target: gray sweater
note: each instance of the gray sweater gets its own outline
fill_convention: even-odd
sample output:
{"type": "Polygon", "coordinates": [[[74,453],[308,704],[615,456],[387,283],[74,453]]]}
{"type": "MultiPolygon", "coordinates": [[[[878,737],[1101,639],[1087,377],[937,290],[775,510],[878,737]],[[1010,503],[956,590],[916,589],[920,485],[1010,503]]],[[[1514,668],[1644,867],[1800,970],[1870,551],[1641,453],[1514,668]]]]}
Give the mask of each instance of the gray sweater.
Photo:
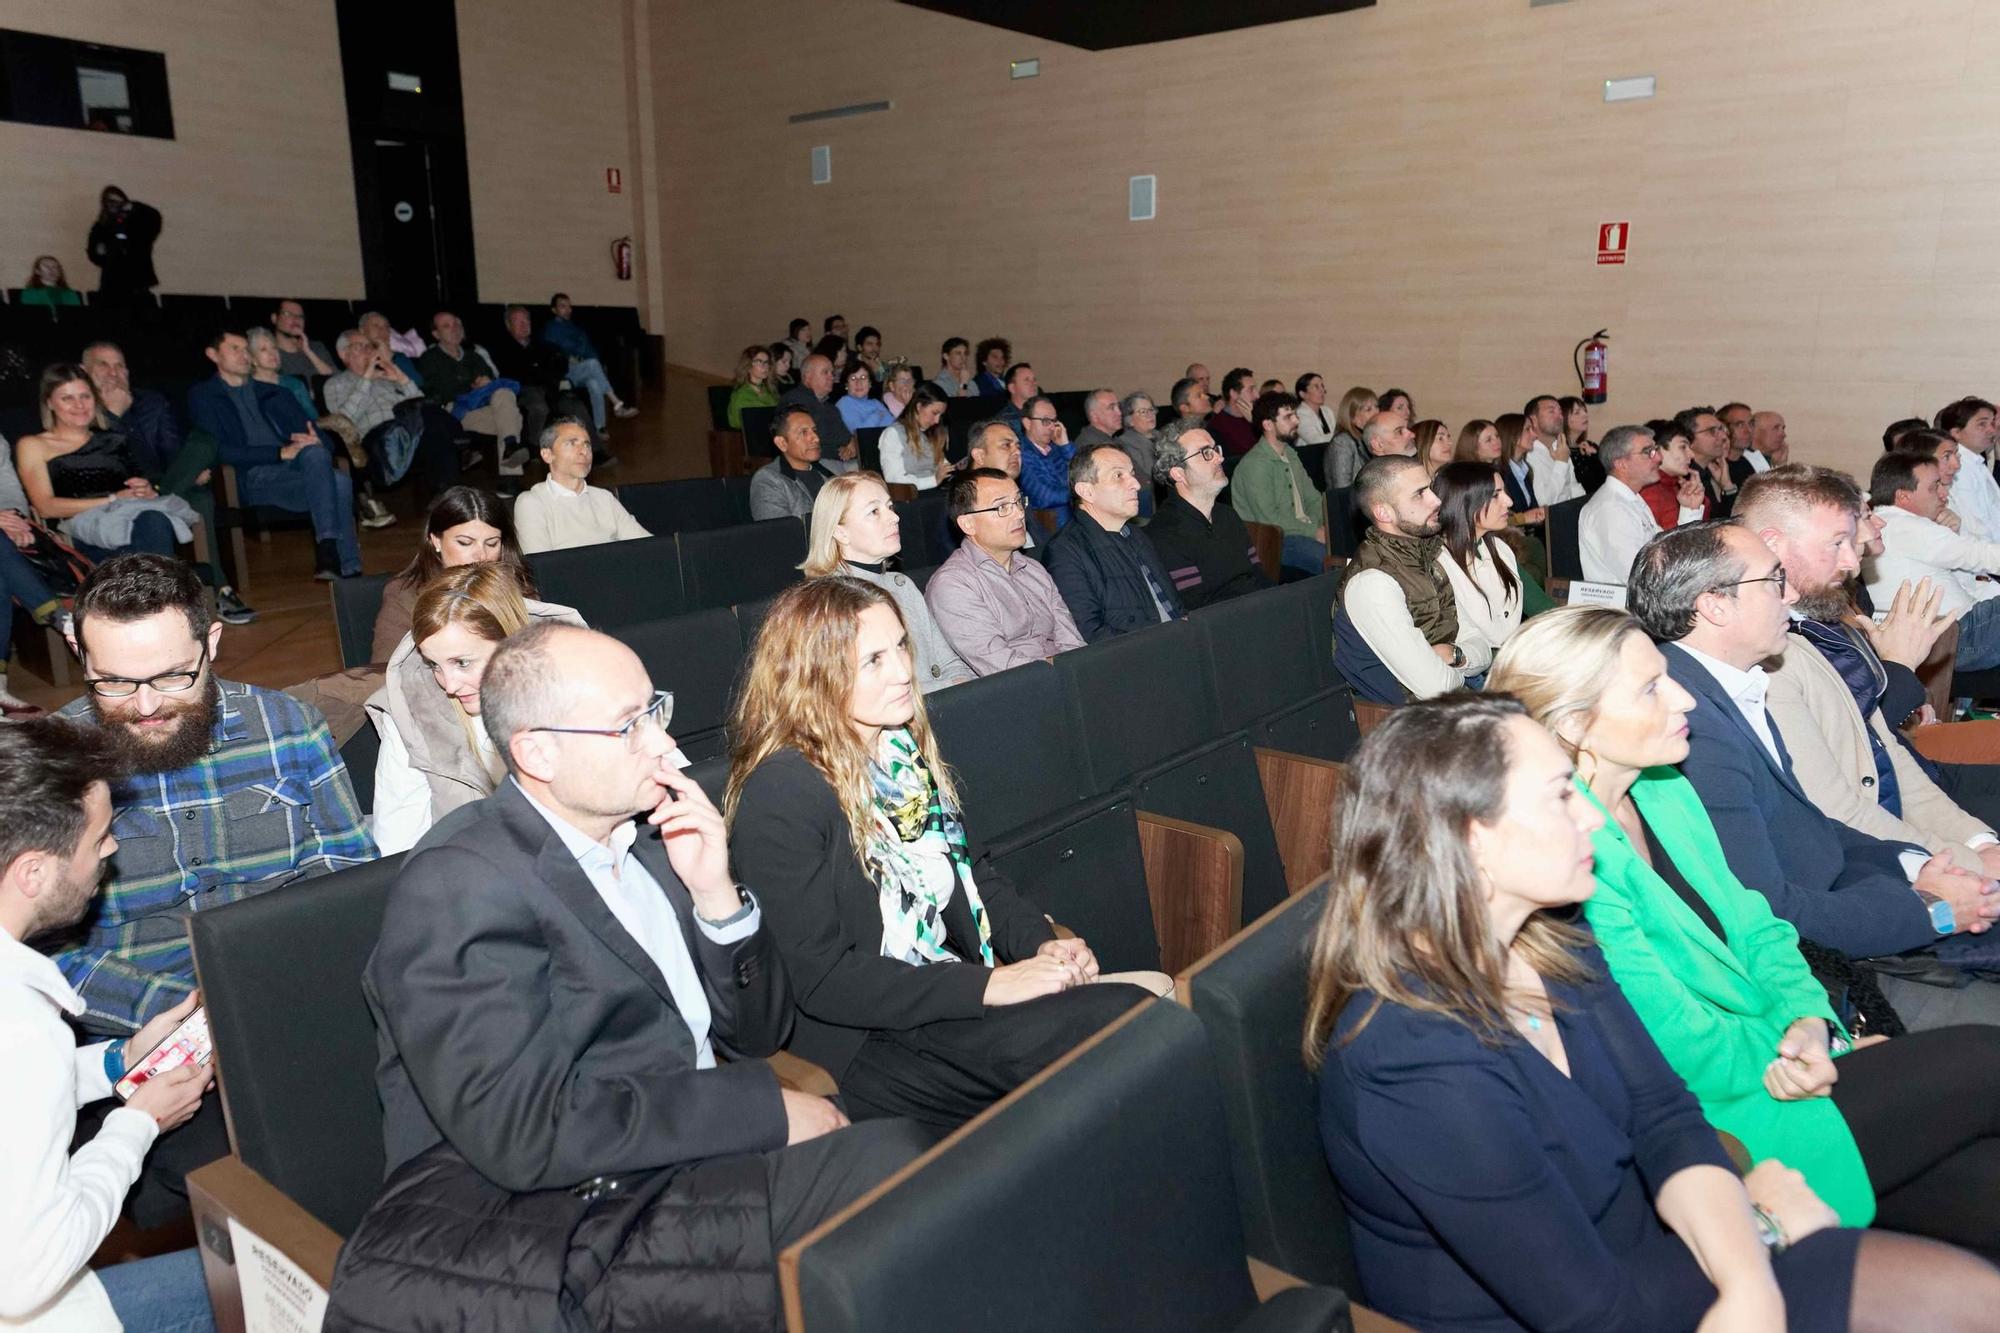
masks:
{"type": "Polygon", "coordinates": [[[898,572],[882,572],[844,562],[839,572],[876,585],[889,593],[898,605],[909,635],[920,692],[926,693],[973,679],[974,673],[953,648],[931,616],[922,591],[913,580],[898,572]]]}

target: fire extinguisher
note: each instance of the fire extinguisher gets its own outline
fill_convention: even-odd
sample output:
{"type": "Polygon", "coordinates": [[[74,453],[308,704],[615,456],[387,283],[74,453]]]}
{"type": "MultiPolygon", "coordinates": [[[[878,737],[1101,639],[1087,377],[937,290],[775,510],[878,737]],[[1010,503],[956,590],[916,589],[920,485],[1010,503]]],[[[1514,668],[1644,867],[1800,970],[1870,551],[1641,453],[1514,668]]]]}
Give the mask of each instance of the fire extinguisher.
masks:
{"type": "Polygon", "coordinates": [[[1589,338],[1579,343],[1573,351],[1573,365],[1579,378],[1582,402],[1594,405],[1605,403],[1608,393],[1608,330],[1600,329],[1589,338]]]}
{"type": "Polygon", "coordinates": [[[631,238],[627,236],[618,238],[611,243],[611,250],[616,277],[620,280],[632,280],[633,248],[631,238]]]}

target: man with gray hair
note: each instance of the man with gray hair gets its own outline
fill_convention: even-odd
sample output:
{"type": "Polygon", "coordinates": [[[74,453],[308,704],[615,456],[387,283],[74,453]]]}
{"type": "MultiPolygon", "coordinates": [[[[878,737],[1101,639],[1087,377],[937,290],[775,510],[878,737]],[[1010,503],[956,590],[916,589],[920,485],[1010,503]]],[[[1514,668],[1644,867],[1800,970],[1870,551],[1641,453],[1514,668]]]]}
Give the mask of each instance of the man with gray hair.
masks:
{"type": "Polygon", "coordinates": [[[1620,425],[1608,431],[1598,446],[1598,457],[1607,474],[1606,483],[1583,505],[1578,517],[1579,556],[1584,579],[1596,583],[1625,585],[1639,549],[1662,529],[1640,492],[1659,479],[1661,450],[1650,430],[1638,425],[1620,425]]]}
{"type": "Polygon", "coordinates": [[[1098,389],[1089,393],[1084,400],[1086,424],[1074,439],[1073,444],[1078,450],[1115,441],[1123,427],[1122,407],[1114,390],[1098,389]]]}
{"type": "Polygon", "coordinates": [[[1106,443],[1078,449],[1069,467],[1069,484],[1075,499],[1074,519],[1051,539],[1045,563],[1084,641],[1092,642],[1185,616],[1185,609],[1164,566],[1144,531],[1135,524],[1141,481],[1134,475],[1130,458],[1118,444],[1106,443]]]}
{"type": "Polygon", "coordinates": [[[450,1276],[467,1247],[542,1272],[563,1272],[570,1234],[526,1225],[558,1190],[593,1198],[644,1181],[628,1219],[633,1232],[591,1294],[623,1303],[607,1313],[636,1326],[673,1327],[687,1308],[741,1310],[748,1324],[778,1321],[777,1282],[743,1267],[744,1250],[771,1256],[920,1153],[930,1140],[906,1120],[851,1125],[834,1101],[785,1088],[764,1059],[784,1044],[793,1012],[787,975],[752,886],[732,876],[724,819],[699,786],[673,763],[665,695],[633,651],[611,637],[573,626],[536,625],[502,643],[482,678],[482,723],[510,772],[489,797],[454,810],[410,853],[391,888],[363,989],[377,1028],[388,1181],[345,1248],[332,1306],[352,1318],[408,1304],[462,1314],[466,1324],[556,1327],[565,1322],[555,1285],[467,1284],[450,1276]],[[635,1250],[648,1275],[618,1275],[635,1250]],[[727,1227],[699,1220],[718,1207],[730,1215],[727,1227]]]}
{"type": "Polygon", "coordinates": [[[1206,430],[1177,422],[1169,427],[1153,450],[1154,483],[1171,489],[1145,531],[1184,604],[1191,610],[1271,585],[1258,567],[1246,525],[1230,506],[1216,499],[1229,484],[1220,448],[1206,430]]]}
{"type": "Polygon", "coordinates": [[[1415,435],[1409,420],[1400,413],[1379,411],[1363,428],[1361,442],[1368,457],[1404,456],[1415,457],[1417,450],[1415,435]]]}

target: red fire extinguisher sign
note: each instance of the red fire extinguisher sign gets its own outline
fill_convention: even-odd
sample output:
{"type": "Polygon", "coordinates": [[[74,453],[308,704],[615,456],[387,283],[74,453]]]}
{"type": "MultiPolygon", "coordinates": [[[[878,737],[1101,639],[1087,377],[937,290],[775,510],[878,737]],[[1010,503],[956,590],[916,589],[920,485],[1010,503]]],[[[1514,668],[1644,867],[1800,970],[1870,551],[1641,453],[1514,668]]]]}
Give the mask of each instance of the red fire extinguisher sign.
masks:
{"type": "Polygon", "coordinates": [[[606,171],[606,181],[608,194],[622,194],[622,170],[615,167],[608,167],[606,171]]]}
{"type": "Polygon", "coordinates": [[[1622,265],[1626,263],[1626,254],[1629,241],[1630,222],[1619,221],[1600,224],[1597,242],[1597,265],[1622,265]]]}

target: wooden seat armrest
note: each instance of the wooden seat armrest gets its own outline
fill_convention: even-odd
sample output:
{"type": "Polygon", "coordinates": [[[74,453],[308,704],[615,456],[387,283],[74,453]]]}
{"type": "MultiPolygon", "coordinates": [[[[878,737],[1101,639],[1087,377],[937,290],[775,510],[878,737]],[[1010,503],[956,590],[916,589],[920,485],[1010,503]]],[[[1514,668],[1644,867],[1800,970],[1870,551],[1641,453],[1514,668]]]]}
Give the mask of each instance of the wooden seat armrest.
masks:
{"type": "Polygon", "coordinates": [[[238,1265],[249,1257],[237,1253],[229,1225],[231,1218],[294,1264],[323,1290],[330,1288],[342,1238],[232,1154],[189,1173],[187,1183],[208,1293],[220,1333],[238,1333],[246,1327],[238,1265]]]}
{"type": "MultiPolygon", "coordinates": [[[[1302,1279],[1251,1256],[1247,1261],[1254,1289],[1260,1302],[1266,1302],[1284,1290],[1307,1285],[1302,1279]]],[[[1355,1333],[1417,1333],[1408,1326],[1350,1301],[1348,1308],[1355,1333]]]]}
{"type": "Polygon", "coordinates": [[[1138,814],[1139,833],[1146,878],[1161,954],[1161,969],[1172,976],[1219,945],[1241,928],[1244,852],[1240,838],[1228,831],[1141,810],[1138,814]]]}
{"type": "Polygon", "coordinates": [[[1285,872],[1288,893],[1299,893],[1326,872],[1331,863],[1331,832],[1334,804],[1345,781],[1346,767],[1341,763],[1258,746],[1255,753],[1269,814],[1285,872]]]}
{"type": "Polygon", "coordinates": [[[914,484],[906,483],[890,483],[887,488],[892,501],[914,501],[919,495],[918,489],[914,484]]]}
{"type": "Polygon", "coordinates": [[[767,1061],[775,1072],[782,1087],[793,1091],[820,1097],[832,1097],[838,1094],[838,1083],[825,1069],[812,1062],[786,1051],[779,1051],[768,1057],[767,1061]]]}
{"type": "Polygon", "coordinates": [[[1359,735],[1365,737],[1394,711],[1393,706],[1357,698],[1352,701],[1359,735]]]}

